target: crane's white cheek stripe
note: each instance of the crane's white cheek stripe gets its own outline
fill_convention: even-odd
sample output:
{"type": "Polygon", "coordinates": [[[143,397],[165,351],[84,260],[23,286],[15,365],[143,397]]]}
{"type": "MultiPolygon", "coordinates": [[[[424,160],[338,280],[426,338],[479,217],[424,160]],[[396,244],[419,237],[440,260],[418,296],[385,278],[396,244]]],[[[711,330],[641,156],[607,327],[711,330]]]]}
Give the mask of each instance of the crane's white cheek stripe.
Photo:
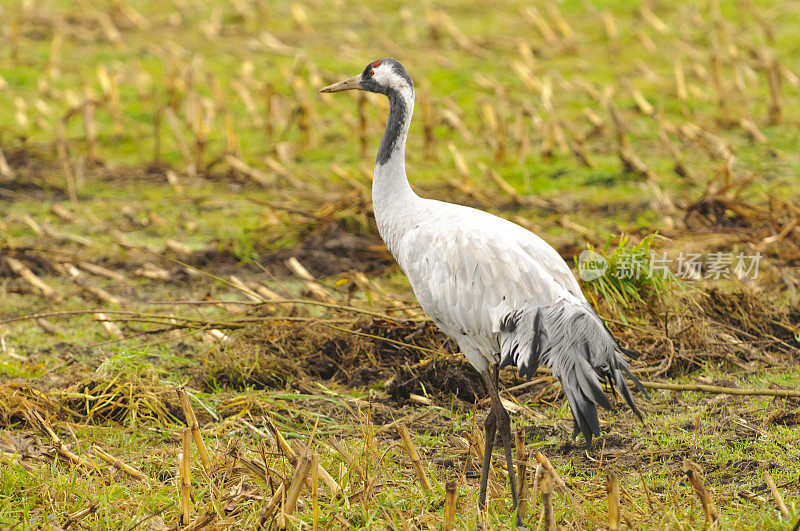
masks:
{"type": "Polygon", "coordinates": [[[391,64],[385,63],[373,69],[374,74],[372,78],[374,81],[387,88],[405,92],[413,92],[409,86],[409,81],[395,72],[391,64]]]}

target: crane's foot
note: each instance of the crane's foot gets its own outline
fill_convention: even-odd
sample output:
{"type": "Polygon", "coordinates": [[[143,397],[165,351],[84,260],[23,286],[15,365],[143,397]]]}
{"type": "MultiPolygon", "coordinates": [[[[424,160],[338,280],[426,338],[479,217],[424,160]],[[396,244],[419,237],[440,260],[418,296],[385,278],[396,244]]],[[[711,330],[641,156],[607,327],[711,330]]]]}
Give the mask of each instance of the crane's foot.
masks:
{"type": "MultiPolygon", "coordinates": [[[[479,518],[476,523],[476,531],[484,531],[485,529],[482,524],[479,518]]],[[[522,525],[519,524],[514,527],[518,531],[530,531],[530,529],[522,525]]]]}
{"type": "MultiPolygon", "coordinates": [[[[518,531],[531,531],[522,523],[522,519],[517,516],[517,522],[514,528],[518,531]]],[[[487,528],[484,527],[480,514],[476,520],[476,528],[475,526],[476,531],[482,531],[487,528]]]]}
{"type": "MultiPolygon", "coordinates": [[[[475,526],[476,531],[484,531],[484,528],[485,529],[481,520],[480,516],[479,516],[476,521],[476,528],[475,526]]],[[[520,522],[518,522],[515,527],[516,531],[530,531],[530,529],[525,526],[520,522]]]]}
{"type": "MultiPolygon", "coordinates": [[[[485,528],[482,521],[482,518],[479,516],[476,520],[476,528],[475,526],[476,531],[482,531],[486,529],[491,529],[489,528],[485,528]]],[[[520,518],[514,528],[518,531],[530,531],[530,529],[523,525],[520,518]]]]}

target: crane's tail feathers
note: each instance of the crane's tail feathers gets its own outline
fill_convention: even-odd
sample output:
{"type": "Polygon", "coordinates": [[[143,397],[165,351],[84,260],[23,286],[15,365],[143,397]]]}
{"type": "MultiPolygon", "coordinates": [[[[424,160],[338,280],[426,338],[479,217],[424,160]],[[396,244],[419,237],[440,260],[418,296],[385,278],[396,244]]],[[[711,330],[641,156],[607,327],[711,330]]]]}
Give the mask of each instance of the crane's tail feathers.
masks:
{"type": "Polygon", "coordinates": [[[636,405],[630,390],[625,380],[625,376],[632,380],[637,389],[648,399],[648,394],[637,377],[633,375],[626,361],[617,354],[617,363],[620,370],[616,371],[614,375],[616,382],[616,386],[624,399],[631,409],[643,423],[643,417],[636,405]]]}
{"type": "MultiPolygon", "coordinates": [[[[630,358],[635,359],[639,358],[640,355],[641,357],[641,353],[635,350],[631,349],[625,348],[617,344],[617,349],[621,352],[626,355],[630,358]]],[[[610,335],[610,330],[609,333],[610,335]]]]}
{"type": "Polygon", "coordinates": [[[563,301],[553,305],[542,307],[527,306],[506,315],[500,322],[501,368],[512,364],[517,366],[521,377],[532,377],[540,364],[550,368],[563,386],[577,427],[588,441],[601,433],[596,407],[611,409],[611,404],[603,389],[602,381],[607,381],[613,391],[617,390],[635,414],[642,419],[625,378],[630,378],[638,389],[644,392],[642,385],[632,373],[620,351],[628,353],[627,349],[622,349],[590,306],[563,301]]]}

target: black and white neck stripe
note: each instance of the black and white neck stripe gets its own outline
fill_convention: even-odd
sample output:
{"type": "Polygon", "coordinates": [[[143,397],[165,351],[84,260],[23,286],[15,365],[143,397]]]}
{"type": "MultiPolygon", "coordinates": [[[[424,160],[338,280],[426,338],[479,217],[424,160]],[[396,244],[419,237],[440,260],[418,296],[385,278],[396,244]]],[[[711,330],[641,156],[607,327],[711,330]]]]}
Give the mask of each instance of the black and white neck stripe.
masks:
{"type": "Polygon", "coordinates": [[[369,91],[386,95],[390,103],[390,112],[385,131],[380,143],[376,159],[377,165],[383,165],[389,161],[400,137],[405,131],[411,118],[410,114],[413,102],[406,101],[409,97],[413,100],[414,95],[413,82],[403,66],[392,57],[381,59],[380,64],[384,67],[389,66],[395,74],[408,83],[409,91],[405,92],[393,87],[384,86],[376,82],[369,76],[372,65],[368,65],[362,74],[361,87],[369,91]]]}

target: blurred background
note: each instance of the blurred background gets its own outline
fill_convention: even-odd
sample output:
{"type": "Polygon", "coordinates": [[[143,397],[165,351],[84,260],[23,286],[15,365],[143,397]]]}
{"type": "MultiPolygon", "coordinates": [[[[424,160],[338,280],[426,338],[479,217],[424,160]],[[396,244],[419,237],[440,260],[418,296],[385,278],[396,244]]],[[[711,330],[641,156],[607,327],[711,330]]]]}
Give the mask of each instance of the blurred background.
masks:
{"type": "MultiPolygon", "coordinates": [[[[185,1],[158,2],[4,2],[1,110],[4,191],[7,214],[38,216],[51,202],[89,209],[97,222],[129,223],[125,231],[134,242],[159,244],[171,235],[194,251],[213,245],[242,261],[297,242],[297,225],[288,226],[285,206],[308,212],[330,204],[330,216],[366,226],[370,223],[354,203],[366,200],[376,148],[388,109],[384,98],[361,94],[338,98],[316,93],[324,84],[358,73],[372,60],[395,55],[407,68],[417,85],[417,105],[409,142],[409,174],[420,193],[502,211],[548,238],[567,255],[618,232],[643,235],[657,230],[693,245],[699,232],[723,246],[739,244],[742,231],[716,230],[767,224],[778,233],[795,214],[757,211],[773,199],[787,198],[797,193],[797,43],[790,30],[800,17],[792,4],[711,3],[621,5],[583,2],[545,4],[511,3],[487,12],[466,1],[395,8],[388,4],[332,2],[185,1]],[[712,233],[736,232],[729,239],[712,233]]],[[[11,242],[31,235],[29,224],[9,222],[6,233],[11,242]]],[[[341,267],[320,268],[313,273],[340,273],[341,267]]],[[[787,235],[796,253],[796,231],[787,235]]]]}

